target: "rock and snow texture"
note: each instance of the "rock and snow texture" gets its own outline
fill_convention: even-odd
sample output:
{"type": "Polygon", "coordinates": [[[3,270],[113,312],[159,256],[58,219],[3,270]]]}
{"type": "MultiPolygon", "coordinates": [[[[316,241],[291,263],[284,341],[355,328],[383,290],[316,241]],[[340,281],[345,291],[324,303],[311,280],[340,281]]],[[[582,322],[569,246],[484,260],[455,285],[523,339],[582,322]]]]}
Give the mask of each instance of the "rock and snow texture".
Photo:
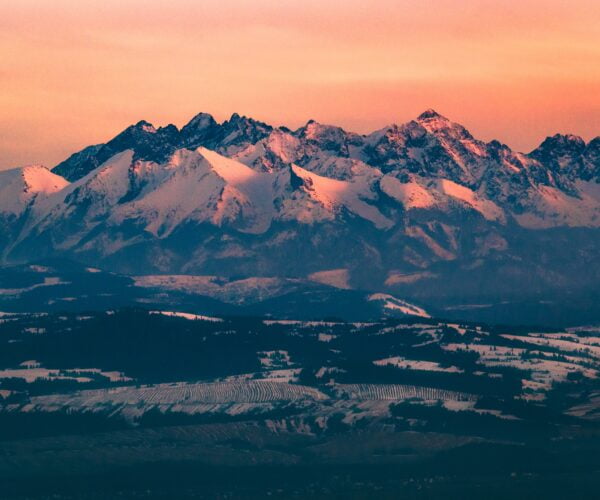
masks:
{"type": "MultiPolygon", "coordinates": [[[[230,204],[258,203],[269,196],[272,186],[259,172],[276,170],[294,164],[292,172],[312,186],[311,196],[327,207],[341,206],[385,229],[393,223],[366,202],[375,199],[374,187],[379,189],[408,209],[430,207],[454,199],[479,212],[488,220],[503,220],[504,212],[489,194],[499,177],[513,174],[537,218],[549,217],[541,225],[599,225],[593,214],[583,218],[578,212],[598,212],[598,197],[592,181],[597,181],[598,165],[593,164],[598,147],[594,140],[587,146],[578,138],[548,140],[529,156],[513,152],[496,142],[487,144],[476,140],[461,126],[432,111],[428,110],[413,121],[401,126],[393,125],[367,136],[349,133],[340,128],[310,122],[296,132],[274,128],[235,114],[231,120],[219,126],[210,115],[200,114],[178,133],[175,128],[157,129],[143,121],[129,128],[106,145],[87,148],[55,168],[67,178],[85,178],[79,167],[89,168],[85,174],[96,171],[96,183],[116,182],[114,190],[127,187],[127,183],[112,176],[104,181],[98,168],[98,149],[106,154],[108,144],[112,154],[99,164],[116,163],[119,154],[130,149],[135,160],[156,163],[166,167],[155,171],[172,169],[187,160],[185,153],[172,154],[181,146],[198,145],[197,153],[205,158],[217,175],[223,178],[227,186],[222,210],[232,210],[230,204]],[[251,167],[247,169],[227,161],[205,148],[204,144],[251,167]],[[574,142],[578,147],[569,149],[570,155],[564,155],[565,143],[574,142]],[[572,166],[584,161],[586,170],[580,173],[572,166]],[[569,179],[559,179],[564,172],[569,172],[569,179]],[[371,175],[364,175],[364,170],[371,170],[371,175]],[[169,146],[160,148],[166,140],[169,146]]],[[[3,173],[4,177],[24,177],[25,193],[50,193],[65,187],[67,182],[42,167],[26,167],[20,170],[3,173]]],[[[7,178],[2,184],[5,199],[19,189],[7,178]]],[[[261,214],[260,220],[249,226],[254,233],[265,229],[267,214],[261,214]]],[[[193,195],[180,186],[160,196],[193,195]]],[[[20,207],[7,204],[1,209],[14,211],[20,207]]],[[[504,185],[500,199],[513,187],[504,185]]],[[[268,206],[256,207],[260,212],[268,212],[268,206]]]]}
{"type": "MultiPolygon", "coordinates": [[[[315,174],[295,165],[284,171],[261,172],[200,146],[197,150],[182,149],[175,151],[163,165],[152,161],[136,160],[133,151],[129,150],[119,153],[80,179],[71,184],[39,166],[46,178],[39,178],[29,194],[21,195],[22,188],[9,183],[4,189],[20,196],[6,196],[7,203],[4,211],[13,212],[23,211],[27,203],[40,192],[45,198],[37,204],[38,210],[28,222],[26,229],[31,232],[42,232],[58,225],[70,223],[74,218],[78,230],[65,245],[77,244],[89,235],[84,231],[94,232],[99,222],[113,228],[131,222],[156,238],[167,238],[177,229],[188,224],[207,223],[214,226],[230,228],[241,233],[264,234],[275,220],[307,224],[334,220],[343,213],[364,219],[380,229],[388,228],[393,224],[370,203],[376,198],[369,185],[360,178],[355,182],[340,181],[315,174]]],[[[105,250],[110,253],[119,248],[114,246],[105,250]]]]}
{"type": "MultiPolygon", "coordinates": [[[[303,180],[304,188],[313,200],[328,213],[331,218],[335,217],[335,212],[344,209],[362,218],[371,222],[379,229],[386,229],[392,226],[393,222],[380,213],[378,209],[364,200],[375,198],[368,185],[359,179],[355,182],[347,182],[318,175],[297,166],[292,166],[293,173],[303,180]]],[[[298,214],[299,219],[307,221],[311,220],[307,214],[298,214]]]]}
{"type": "MultiPolygon", "coordinates": [[[[143,121],[130,127],[104,145],[92,146],[76,154],[54,169],[70,180],[81,179],[118,154],[130,149],[136,162],[157,164],[156,173],[185,161],[185,154],[176,150],[186,147],[204,157],[216,174],[224,179],[227,189],[222,202],[223,218],[232,217],[247,204],[253,207],[245,217],[256,218],[246,229],[254,234],[268,229],[269,211],[268,201],[272,196],[273,184],[264,173],[280,173],[291,168],[292,180],[303,180],[312,200],[332,211],[344,209],[371,222],[381,229],[387,229],[395,223],[376,207],[380,192],[395,200],[406,210],[434,208],[448,210],[458,207],[477,212],[490,221],[505,222],[509,217],[526,227],[599,226],[600,137],[587,144],[578,137],[557,135],[544,141],[540,147],[528,155],[514,152],[496,140],[488,143],[475,139],[466,129],[429,109],[414,120],[403,125],[392,125],[363,137],[340,128],[311,121],[296,131],[278,128],[236,114],[220,125],[209,115],[201,112],[179,131],[172,125],[158,129],[143,121]],[[248,166],[248,170],[220,158],[213,151],[248,166]]],[[[319,210],[302,198],[303,208],[296,211],[297,218],[313,217],[319,210]]]]}
{"type": "Polygon", "coordinates": [[[447,179],[441,179],[439,182],[439,190],[447,196],[465,204],[483,215],[485,219],[493,221],[504,221],[504,212],[494,202],[480,197],[469,188],[447,179]]]}
{"type": "MultiPolygon", "coordinates": [[[[170,173],[153,189],[143,191],[130,202],[122,203],[115,212],[118,224],[131,219],[144,221],[146,231],[160,238],[168,236],[180,225],[190,222],[208,222],[217,226],[230,224],[241,232],[262,233],[268,229],[273,217],[272,199],[273,195],[272,180],[265,174],[256,172],[242,164],[226,158],[200,147],[197,151],[179,150],[171,158],[167,167],[170,173]]],[[[153,165],[149,170],[160,169],[159,165],[153,165]]],[[[146,169],[142,163],[141,168],[142,175],[146,169]]],[[[148,182],[142,177],[138,182],[148,182]]]]}
{"type": "Polygon", "coordinates": [[[436,205],[436,199],[432,193],[425,187],[414,181],[404,183],[399,181],[396,177],[387,175],[381,179],[380,187],[384,193],[400,202],[407,210],[418,208],[425,209],[436,205]]]}
{"type": "MultiPolygon", "coordinates": [[[[445,276],[438,264],[453,263],[455,281],[490,266],[501,272],[499,261],[508,263],[504,276],[536,272],[539,276],[538,290],[557,278],[537,267],[530,256],[544,251],[546,260],[564,261],[564,242],[543,235],[546,229],[582,228],[587,236],[574,251],[582,261],[599,261],[596,232],[600,226],[600,138],[587,142],[573,136],[554,135],[530,154],[516,153],[497,141],[479,142],[465,128],[430,109],[408,123],[389,126],[364,136],[312,121],[294,131],[236,115],[221,124],[202,112],[180,130],[171,125],[159,128],[141,120],[105,144],[91,146],[71,156],[52,171],[36,166],[0,172],[0,254],[6,263],[58,255],[106,265],[108,269],[134,274],[187,274],[236,277],[236,282],[250,277],[301,278],[343,289],[356,285],[371,290],[382,289],[365,287],[375,278],[390,291],[445,276]]],[[[565,269],[573,280],[585,278],[565,269]]]]}
{"type": "Polygon", "coordinates": [[[398,368],[413,370],[419,370],[452,373],[460,373],[464,371],[456,366],[443,366],[436,362],[417,360],[411,360],[398,356],[372,361],[374,365],[381,366],[394,366],[398,368]]]}

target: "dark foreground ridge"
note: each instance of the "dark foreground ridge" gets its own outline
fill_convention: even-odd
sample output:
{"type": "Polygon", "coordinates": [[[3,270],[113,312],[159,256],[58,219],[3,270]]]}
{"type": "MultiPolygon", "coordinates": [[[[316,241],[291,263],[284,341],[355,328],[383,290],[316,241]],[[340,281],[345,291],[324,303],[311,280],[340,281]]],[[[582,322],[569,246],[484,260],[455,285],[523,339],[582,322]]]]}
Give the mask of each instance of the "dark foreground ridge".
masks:
{"type": "Polygon", "coordinates": [[[0,476],[4,498],[282,498],[397,498],[399,494],[407,498],[561,498],[567,493],[576,498],[586,498],[597,488],[600,466],[598,331],[592,328],[495,327],[487,324],[442,321],[430,318],[393,319],[365,322],[273,320],[269,318],[213,317],[133,309],[102,312],[3,315],[0,327],[0,476]]]}

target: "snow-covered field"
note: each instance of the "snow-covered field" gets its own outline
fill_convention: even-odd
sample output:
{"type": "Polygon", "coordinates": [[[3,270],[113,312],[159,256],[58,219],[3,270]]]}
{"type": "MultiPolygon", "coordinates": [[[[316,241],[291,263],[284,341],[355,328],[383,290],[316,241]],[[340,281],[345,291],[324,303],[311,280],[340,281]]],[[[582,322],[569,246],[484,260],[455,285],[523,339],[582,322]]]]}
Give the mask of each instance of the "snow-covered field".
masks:
{"type": "Polygon", "coordinates": [[[451,373],[462,373],[463,370],[455,366],[441,366],[438,362],[412,360],[401,357],[397,356],[378,360],[372,362],[376,365],[381,366],[394,366],[400,368],[415,370],[431,371],[451,373]]]}
{"type": "Polygon", "coordinates": [[[63,410],[83,412],[118,413],[129,418],[138,417],[149,411],[156,409],[162,412],[179,412],[191,414],[214,413],[233,415],[258,411],[268,411],[289,404],[325,400],[329,397],[316,388],[287,383],[285,377],[278,379],[274,377],[266,380],[243,380],[208,383],[182,383],[160,384],[140,387],[126,386],[112,389],[90,390],[69,394],[60,394],[32,397],[29,403],[21,407],[12,405],[11,409],[25,412],[40,411],[49,412],[63,410]]]}
{"type": "Polygon", "coordinates": [[[577,343],[560,340],[545,339],[533,336],[524,336],[502,335],[503,338],[526,344],[530,343],[547,348],[554,348],[554,351],[543,351],[518,347],[509,347],[496,345],[475,343],[450,343],[441,347],[448,351],[476,352],[479,357],[478,363],[490,368],[499,367],[511,367],[530,373],[530,377],[524,377],[522,383],[526,398],[531,396],[535,398],[544,397],[544,393],[552,388],[555,383],[565,381],[570,374],[578,374],[590,379],[598,379],[600,366],[597,361],[596,352],[577,343]]]}
{"type": "Polygon", "coordinates": [[[274,351],[262,351],[258,353],[259,360],[261,364],[264,368],[272,369],[277,368],[285,368],[293,366],[288,352],[284,350],[278,350],[274,351]]]}
{"type": "Polygon", "coordinates": [[[0,345],[13,360],[0,368],[1,409],[14,412],[91,412],[103,415],[121,415],[132,424],[147,414],[167,418],[173,414],[197,415],[200,421],[222,418],[278,418],[284,415],[301,414],[295,425],[325,427],[329,418],[353,425],[363,419],[413,418],[427,412],[462,412],[505,420],[524,418],[512,402],[524,405],[548,405],[568,389],[574,394],[565,406],[570,413],[596,419],[597,384],[600,379],[600,337],[595,329],[526,332],[522,329],[490,328],[483,324],[448,322],[420,317],[409,319],[390,319],[368,323],[346,323],[342,321],[242,320],[171,311],[128,312],[128,322],[137,313],[148,327],[144,338],[163,340],[168,329],[168,342],[157,349],[140,344],[115,367],[103,371],[101,360],[130,347],[121,344],[123,332],[103,341],[110,332],[98,324],[117,325],[121,311],[103,314],[94,321],[81,321],[81,315],[63,313],[41,317],[20,315],[3,326],[11,334],[0,338],[0,345]],[[68,339],[87,334],[103,347],[98,358],[87,343],[75,345],[69,355],[87,360],[63,369],[56,359],[61,359],[68,339]],[[62,349],[38,358],[38,344],[62,349]],[[156,373],[184,374],[156,380],[156,373]],[[505,411],[500,404],[503,399],[512,401],[505,411]],[[44,335],[32,334],[43,327],[44,335]]]}
{"type": "Polygon", "coordinates": [[[166,316],[171,317],[176,317],[196,321],[220,322],[224,321],[220,318],[210,316],[200,315],[190,313],[169,311],[150,311],[150,314],[157,314],[166,316]]]}
{"type": "Polygon", "coordinates": [[[29,383],[39,380],[45,380],[49,381],[60,380],[70,380],[82,383],[90,382],[94,379],[90,377],[97,375],[107,379],[111,382],[125,382],[133,380],[118,371],[106,371],[96,368],[51,369],[42,367],[37,361],[32,360],[30,361],[25,361],[17,368],[0,370],[0,380],[13,378],[22,379],[29,383]]]}
{"type": "Polygon", "coordinates": [[[411,399],[419,399],[429,401],[444,401],[448,400],[457,401],[472,401],[478,399],[474,395],[465,393],[427,387],[422,387],[410,385],[388,384],[348,384],[334,386],[340,393],[353,399],[370,400],[390,400],[399,401],[411,399]]]}
{"type": "Polygon", "coordinates": [[[424,309],[397,298],[391,295],[382,293],[377,293],[369,295],[368,299],[370,301],[376,301],[381,303],[384,311],[398,311],[406,315],[418,316],[420,317],[429,318],[430,316],[424,309]]]}

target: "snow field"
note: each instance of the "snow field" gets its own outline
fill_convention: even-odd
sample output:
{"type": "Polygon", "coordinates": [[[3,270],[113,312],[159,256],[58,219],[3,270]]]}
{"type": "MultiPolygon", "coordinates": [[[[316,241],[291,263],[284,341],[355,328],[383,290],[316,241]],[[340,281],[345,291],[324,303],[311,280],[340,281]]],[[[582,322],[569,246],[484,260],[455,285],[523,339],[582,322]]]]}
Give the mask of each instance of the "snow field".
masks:
{"type": "Polygon", "coordinates": [[[334,387],[342,394],[352,399],[377,400],[403,400],[415,398],[426,400],[442,400],[469,401],[477,399],[475,395],[436,388],[394,384],[341,384],[334,387]]]}
{"type": "Polygon", "coordinates": [[[165,404],[169,405],[180,404],[188,405],[203,404],[246,403],[260,403],[282,401],[295,401],[304,399],[319,400],[327,399],[327,396],[315,388],[278,382],[264,381],[242,381],[238,382],[192,383],[159,384],[154,386],[138,387],[123,387],[111,389],[83,391],[73,394],[65,394],[41,396],[32,398],[32,404],[41,409],[50,406],[68,407],[78,409],[93,408],[97,406],[148,405],[165,404]]]}

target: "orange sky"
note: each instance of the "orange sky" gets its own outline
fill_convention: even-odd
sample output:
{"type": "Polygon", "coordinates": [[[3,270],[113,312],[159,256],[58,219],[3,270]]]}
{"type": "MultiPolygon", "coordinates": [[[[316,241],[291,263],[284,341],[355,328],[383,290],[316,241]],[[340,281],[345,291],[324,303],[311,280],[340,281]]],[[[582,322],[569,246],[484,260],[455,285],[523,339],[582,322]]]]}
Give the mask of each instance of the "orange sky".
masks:
{"type": "Polygon", "coordinates": [[[106,141],[131,123],[146,119],[158,126],[171,122],[181,126],[198,111],[210,112],[220,121],[236,111],[276,125],[299,126],[312,118],[363,133],[396,122],[405,122],[430,107],[461,123],[483,140],[496,138],[519,150],[530,150],[547,135],[559,132],[577,133],[587,140],[600,134],[600,2],[596,0],[379,0],[17,0],[0,2],[0,169],[27,163],[53,165],[86,145],[106,141]]]}

